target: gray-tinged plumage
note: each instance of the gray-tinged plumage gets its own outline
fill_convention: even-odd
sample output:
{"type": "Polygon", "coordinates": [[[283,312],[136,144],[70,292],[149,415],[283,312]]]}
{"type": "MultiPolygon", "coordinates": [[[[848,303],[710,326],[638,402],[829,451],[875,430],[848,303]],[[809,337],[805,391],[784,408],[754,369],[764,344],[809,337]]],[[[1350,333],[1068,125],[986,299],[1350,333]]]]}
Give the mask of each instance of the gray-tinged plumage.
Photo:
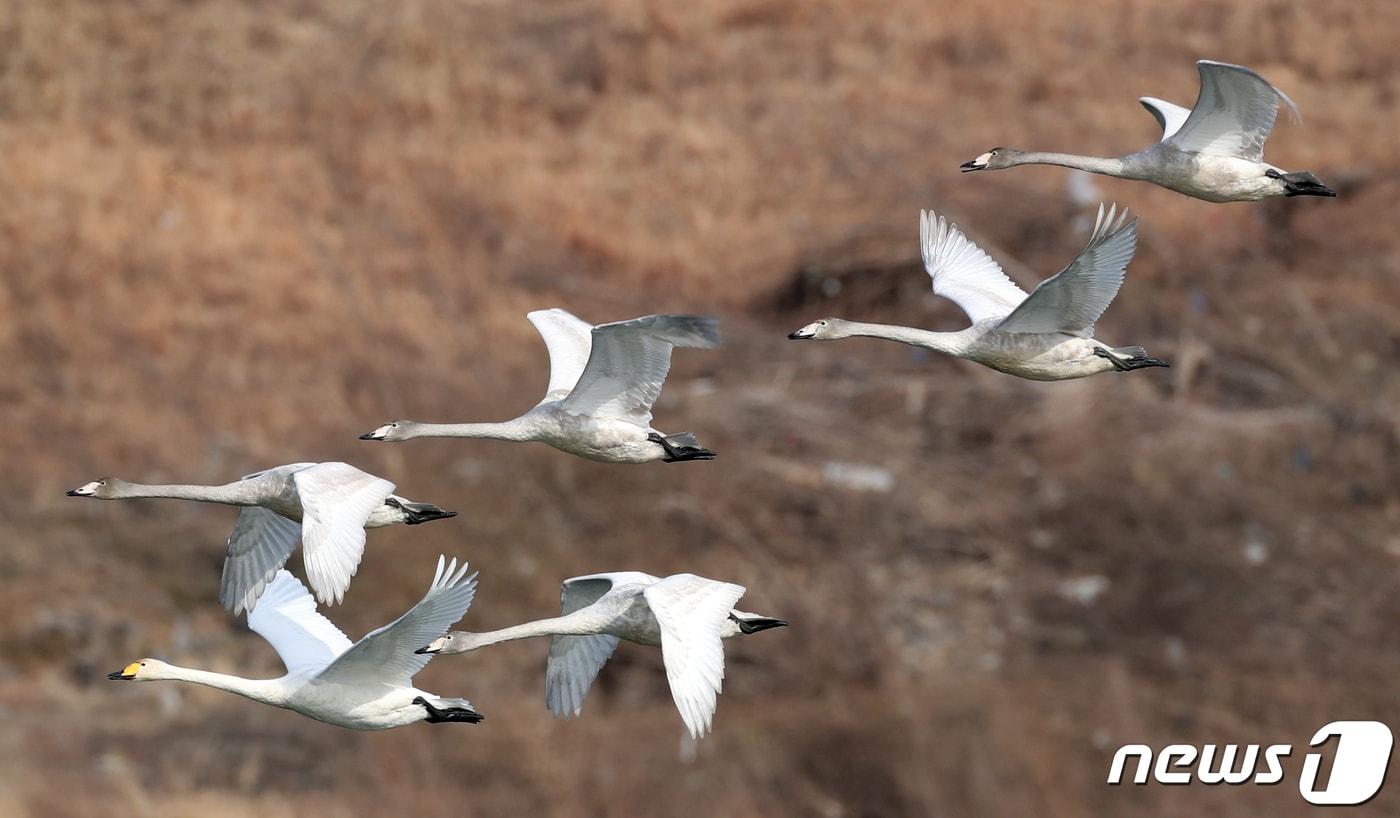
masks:
{"type": "Polygon", "coordinates": [[[308,580],[322,604],[340,603],[362,557],[366,529],[401,523],[410,525],[456,515],[427,503],[415,503],[393,494],[394,484],[341,462],[287,464],[247,475],[233,483],[217,486],[181,484],[146,485],[113,478],[100,479],[68,492],[69,496],[92,496],[100,499],[173,498],[243,506],[228,542],[219,599],[233,614],[252,609],[264,588],[289,557],[300,538],[308,580]]]}
{"type": "Polygon", "coordinates": [[[1291,99],[1249,68],[1202,59],[1197,63],[1201,84],[1196,104],[1190,110],[1150,96],[1138,99],[1163,128],[1163,139],[1144,150],[1117,159],[1058,153],[1025,151],[1000,146],[962,165],[964,171],[1000,169],[1028,164],[1051,164],[1129,179],[1148,181],[1195,198],[1213,202],[1252,201],[1278,196],[1335,196],[1334,192],[1307,171],[1286,172],[1263,161],[1263,146],[1273,128],[1280,104],[1297,114],[1297,107],[1291,99]]]}
{"type": "Polygon", "coordinates": [[[1136,222],[1100,205],[1096,225],[1084,250],[1061,272],[1042,282],[1030,296],[1009,279],[993,259],[965,237],[953,224],[930,212],[920,213],[921,253],[935,293],[955,302],[966,312],[973,325],[959,332],[933,332],[913,328],[854,322],[836,318],[820,319],[790,334],[791,339],[831,340],[859,336],[892,340],[971,360],[1006,373],[1034,380],[1066,380],[1114,370],[1121,371],[1168,364],[1142,354],[1128,354],[1093,339],[1094,325],[1116,295],[1136,245],[1136,222]]]}

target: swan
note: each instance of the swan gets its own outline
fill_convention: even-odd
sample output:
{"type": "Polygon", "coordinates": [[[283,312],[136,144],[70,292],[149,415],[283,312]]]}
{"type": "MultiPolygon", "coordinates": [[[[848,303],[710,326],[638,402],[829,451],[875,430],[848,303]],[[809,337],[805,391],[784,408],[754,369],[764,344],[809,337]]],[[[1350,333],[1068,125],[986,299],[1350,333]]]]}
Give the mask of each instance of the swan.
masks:
{"type": "Polygon", "coordinates": [[[480,722],[483,718],[466,699],[441,697],[413,687],[410,680],[432,658],[414,650],[425,641],[441,635],[467,612],[476,590],[476,574],[467,577],[468,564],[439,558],[434,578],[426,594],[413,608],[389,625],[374,630],[353,645],[343,632],[318,612],[308,590],[288,572],[280,569],[267,587],[262,602],[248,614],[248,626],[272,645],[288,671],[277,679],[252,679],[172,665],[152,658],[138,660],[107,676],[111,680],[136,681],[171,680],[191,682],[235,693],[249,699],[290,710],[335,726],[363,730],[387,729],[417,722],[480,722]]]}
{"type": "Polygon", "coordinates": [[[732,609],[745,592],[744,586],[708,579],[687,573],[661,578],[638,571],[593,574],[564,580],[561,592],[561,616],[484,633],[454,631],[419,649],[423,653],[457,654],[506,641],[542,636],[552,636],[546,672],[546,702],[556,717],[568,718],[579,715],[592,682],[621,639],[648,646],[660,646],[673,698],[691,737],[700,738],[710,729],[724,673],[723,639],[789,624],[785,621],[732,609]]]}
{"type": "Polygon", "coordinates": [[[1280,103],[1298,116],[1296,103],[1251,69],[1240,66],[1206,60],[1197,61],[1201,86],[1195,106],[1189,110],[1158,98],[1142,97],[1138,100],[1163,128],[1162,140],[1144,150],[1116,159],[997,147],[960,166],[964,172],[1006,168],[1028,164],[1058,165],[1121,178],[1148,181],[1189,196],[1212,202],[1253,201],[1280,196],[1336,196],[1335,192],[1308,171],[1286,172],[1263,161],[1263,146],[1274,125],[1280,103]]]}
{"type": "Polygon", "coordinates": [[[715,347],[720,342],[714,318],[683,315],[656,315],[594,326],[559,308],[529,312],[527,317],[542,336],[550,356],[550,377],[545,398],[525,415],[500,423],[433,424],[402,420],[391,422],[363,435],[359,439],[396,442],[421,437],[463,437],[542,442],[566,452],[597,461],[622,463],[667,462],[714,459],[714,452],[700,447],[692,433],[664,435],[651,427],[651,407],[659,395],[669,368],[672,347],[715,347]]]}
{"type": "Polygon", "coordinates": [[[303,544],[303,562],[311,585],[322,604],[340,603],[361,559],[365,543],[365,530],[400,523],[411,525],[457,516],[432,504],[412,502],[393,494],[395,484],[342,462],[288,464],[249,474],[236,482],[218,486],[194,485],[146,485],[113,478],[99,479],[67,492],[68,496],[94,497],[99,499],[176,498],[243,506],[227,545],[219,599],[233,615],[253,609],[266,584],[286,562],[300,537],[303,544]]]}
{"type": "Polygon", "coordinates": [[[920,211],[921,254],[935,293],[956,302],[974,323],[959,332],[935,332],[890,325],[859,323],[836,318],[823,318],[791,333],[789,339],[833,340],[855,336],[884,338],[971,360],[1002,372],[1029,379],[1051,381],[1078,378],[1112,370],[1123,371],[1170,364],[1148,356],[1142,347],[1112,348],[1092,338],[1094,325],[1117,293],[1136,244],[1136,220],[1128,222],[1126,209],[1121,215],[1100,205],[1096,225],[1086,247],[1064,270],[1042,282],[1029,296],[1006,276],[996,262],[950,223],[928,211],[920,211]]]}

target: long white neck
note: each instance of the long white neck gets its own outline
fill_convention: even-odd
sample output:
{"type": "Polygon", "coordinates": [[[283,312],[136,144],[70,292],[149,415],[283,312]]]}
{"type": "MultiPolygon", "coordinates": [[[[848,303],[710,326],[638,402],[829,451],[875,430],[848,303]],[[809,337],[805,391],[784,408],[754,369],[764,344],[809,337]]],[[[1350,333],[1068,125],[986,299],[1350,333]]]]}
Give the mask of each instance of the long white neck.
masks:
{"type": "Polygon", "coordinates": [[[214,672],[168,665],[161,679],[167,679],[194,683],[234,693],[252,700],[272,705],[281,706],[285,704],[291,691],[282,679],[256,680],[214,672]]]}
{"type": "Polygon", "coordinates": [[[585,611],[580,611],[564,616],[538,620],[497,630],[479,633],[456,631],[451,634],[451,639],[441,653],[463,653],[504,642],[543,636],[568,635],[586,635],[600,633],[599,629],[585,616],[580,616],[585,611]]]}
{"type": "Polygon", "coordinates": [[[921,347],[942,353],[959,357],[965,354],[968,344],[968,340],[964,332],[937,332],[894,325],[854,322],[846,322],[842,337],[855,336],[879,338],[921,347]]]}
{"type": "Polygon", "coordinates": [[[174,498],[235,505],[256,505],[256,498],[252,497],[246,486],[242,481],[218,486],[177,484],[165,485],[153,485],[125,482],[121,483],[111,497],[116,498],[174,498]]]}
{"type": "Polygon", "coordinates": [[[1128,177],[1126,164],[1122,158],[1107,158],[1050,152],[1022,151],[1015,156],[1014,165],[1033,164],[1046,164],[1073,168],[1093,173],[1119,177],[1128,177]]]}
{"type": "Polygon", "coordinates": [[[407,431],[405,438],[434,437],[482,438],[513,441],[528,441],[534,439],[533,430],[523,418],[518,418],[500,423],[471,423],[449,424],[415,423],[407,431]]]}

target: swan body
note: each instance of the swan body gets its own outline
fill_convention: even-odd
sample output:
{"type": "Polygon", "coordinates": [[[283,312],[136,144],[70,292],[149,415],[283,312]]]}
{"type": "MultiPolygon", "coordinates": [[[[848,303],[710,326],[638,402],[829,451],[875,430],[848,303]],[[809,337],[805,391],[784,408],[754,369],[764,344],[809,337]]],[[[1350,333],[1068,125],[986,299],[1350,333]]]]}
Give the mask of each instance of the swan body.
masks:
{"type": "Polygon", "coordinates": [[[723,639],[786,625],[784,621],[732,609],[745,592],[745,587],[685,573],[662,578],[639,572],[610,572],[572,578],[562,583],[560,616],[484,633],[455,631],[421,648],[424,653],[464,653],[502,642],[539,636],[552,637],[546,674],[546,703],[557,717],[578,716],[593,680],[621,640],[661,648],[673,698],[691,735],[698,738],[710,729],[724,673],[723,639]]]}
{"type": "Polygon", "coordinates": [[[313,598],[289,572],[279,570],[267,587],[260,604],[248,616],[249,627],[273,645],[288,670],[281,678],[259,680],[177,666],[149,658],[130,663],[122,670],[109,674],[109,679],[129,681],[178,680],[229,691],[255,701],[291,710],[322,722],[351,729],[382,730],[422,721],[436,722],[459,721],[475,723],[483,720],[466,699],[446,698],[412,687],[411,679],[432,657],[415,651],[424,640],[439,637],[467,611],[476,590],[476,574],[467,575],[468,564],[439,558],[435,576],[425,596],[399,619],[354,643],[316,610],[313,598]]]}
{"type": "Polygon", "coordinates": [[[70,496],[87,496],[101,499],[176,498],[244,507],[228,541],[219,600],[234,614],[253,609],[265,586],[285,563],[300,539],[303,544],[303,559],[311,585],[322,604],[339,603],[358,567],[365,544],[365,530],[401,523],[411,525],[457,515],[431,504],[413,502],[393,494],[394,484],[341,462],[287,464],[251,474],[233,483],[217,486],[189,485],[146,485],[113,478],[98,479],[66,493],[70,496]]]}
{"type": "Polygon", "coordinates": [[[952,225],[929,211],[921,212],[921,251],[935,293],[958,303],[974,323],[958,332],[935,332],[918,329],[824,318],[790,333],[792,339],[833,340],[858,336],[883,338],[970,360],[1008,374],[1032,380],[1050,381],[1074,379],[1114,370],[1121,371],[1169,364],[1148,356],[1141,347],[1113,348],[1093,338],[1093,326],[1117,294],[1136,245],[1136,221],[1100,206],[1096,225],[1085,249],[1061,272],[1042,282],[1030,296],[1013,283],[990,257],[952,225]]]}
{"type": "Polygon", "coordinates": [[[360,439],[392,442],[424,437],[466,437],[539,442],[581,457],[604,462],[633,463],[713,459],[714,452],[701,448],[691,433],[664,435],[651,427],[651,407],[659,395],[669,368],[672,347],[715,347],[719,342],[715,319],[697,316],[657,315],[594,326],[559,308],[531,312],[527,316],[547,343],[552,371],[544,400],[522,416],[500,423],[431,424],[405,420],[390,422],[364,435],[360,439]]]}
{"type": "Polygon", "coordinates": [[[1046,164],[1063,166],[1128,179],[1146,181],[1209,202],[1255,201],[1278,196],[1335,196],[1334,192],[1308,171],[1288,172],[1263,161],[1263,145],[1272,131],[1280,104],[1297,114],[1294,102],[1250,68],[1201,59],[1197,63],[1202,85],[1195,105],[1191,110],[1150,96],[1138,99],[1163,128],[1162,140],[1143,150],[1117,159],[1058,153],[1023,151],[1002,147],[995,148],[960,166],[964,172],[1012,167],[1027,164],[1046,164]]]}

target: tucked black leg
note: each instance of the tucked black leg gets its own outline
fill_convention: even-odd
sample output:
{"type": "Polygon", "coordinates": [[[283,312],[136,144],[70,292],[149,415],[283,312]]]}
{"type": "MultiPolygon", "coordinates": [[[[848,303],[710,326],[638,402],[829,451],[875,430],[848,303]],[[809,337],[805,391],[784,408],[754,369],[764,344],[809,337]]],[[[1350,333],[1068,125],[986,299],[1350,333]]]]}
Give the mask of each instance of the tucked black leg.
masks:
{"type": "Polygon", "coordinates": [[[438,708],[432,705],[424,697],[416,697],[412,703],[422,706],[427,711],[428,715],[425,721],[429,723],[438,723],[457,722],[478,723],[483,720],[484,716],[469,708],[464,707],[438,708]]]}
{"type": "Polygon", "coordinates": [[[715,452],[692,444],[694,437],[687,433],[673,436],[669,438],[653,432],[648,435],[648,440],[661,446],[665,453],[662,462],[680,462],[690,460],[711,460],[715,458],[715,452]],[[682,445],[675,445],[678,441],[682,445]]]}
{"type": "Polygon", "coordinates": [[[1286,197],[1303,196],[1314,196],[1335,197],[1336,193],[1310,172],[1302,171],[1284,173],[1271,169],[1265,172],[1266,176],[1280,180],[1284,184],[1286,197]]]}
{"type": "Polygon", "coordinates": [[[1168,362],[1145,355],[1137,355],[1121,358],[1108,349],[1101,347],[1096,347],[1093,352],[1097,356],[1107,359],[1117,371],[1124,372],[1141,368],[1160,367],[1171,367],[1168,362]]]}

